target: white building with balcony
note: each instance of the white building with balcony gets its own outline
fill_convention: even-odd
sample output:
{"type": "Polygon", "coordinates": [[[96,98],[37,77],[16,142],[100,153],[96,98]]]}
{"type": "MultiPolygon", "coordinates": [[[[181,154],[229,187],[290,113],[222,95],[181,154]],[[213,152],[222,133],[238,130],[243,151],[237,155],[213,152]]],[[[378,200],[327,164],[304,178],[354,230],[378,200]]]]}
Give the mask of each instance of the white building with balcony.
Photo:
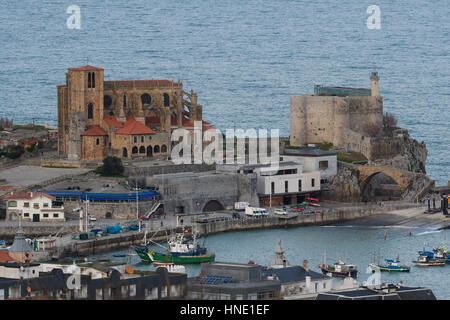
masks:
{"type": "Polygon", "coordinates": [[[308,195],[313,196],[320,192],[321,188],[321,174],[319,170],[308,172],[304,171],[304,165],[297,162],[289,161],[281,161],[276,168],[268,164],[245,165],[239,168],[238,173],[245,174],[256,174],[257,178],[257,191],[259,199],[261,205],[267,206],[272,205],[286,205],[303,202],[308,195]]]}
{"type": "Polygon", "coordinates": [[[18,220],[19,218],[24,221],[40,222],[41,221],[65,221],[64,206],[56,206],[53,204],[56,199],[52,196],[42,192],[21,192],[13,194],[4,197],[6,204],[6,220],[18,220]]]}

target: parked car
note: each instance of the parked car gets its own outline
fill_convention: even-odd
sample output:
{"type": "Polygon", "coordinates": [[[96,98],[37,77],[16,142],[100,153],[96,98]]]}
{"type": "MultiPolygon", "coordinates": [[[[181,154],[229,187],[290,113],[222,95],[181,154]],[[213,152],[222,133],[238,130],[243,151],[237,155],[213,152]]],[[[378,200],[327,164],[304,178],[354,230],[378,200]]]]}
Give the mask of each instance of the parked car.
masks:
{"type": "Polygon", "coordinates": [[[238,212],[233,212],[232,214],[232,218],[235,219],[241,219],[244,217],[238,212]]]}
{"type": "Polygon", "coordinates": [[[284,209],[275,209],[274,212],[274,214],[279,215],[287,215],[287,211],[284,209]]]}

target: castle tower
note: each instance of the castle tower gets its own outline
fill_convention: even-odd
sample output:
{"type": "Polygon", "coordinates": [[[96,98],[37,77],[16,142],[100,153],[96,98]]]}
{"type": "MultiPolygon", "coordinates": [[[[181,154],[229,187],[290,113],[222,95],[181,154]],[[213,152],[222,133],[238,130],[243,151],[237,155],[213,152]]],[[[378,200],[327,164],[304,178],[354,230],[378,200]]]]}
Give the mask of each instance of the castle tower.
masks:
{"type": "Polygon", "coordinates": [[[374,69],[371,74],[370,78],[371,82],[371,96],[379,96],[379,79],[378,72],[374,69]]]}
{"type": "Polygon", "coordinates": [[[87,126],[100,125],[103,117],[103,106],[104,102],[103,85],[103,77],[104,69],[87,65],[77,68],[69,68],[67,73],[68,101],[68,136],[67,155],[70,160],[80,160],[78,155],[81,155],[81,137],[87,126]]]}

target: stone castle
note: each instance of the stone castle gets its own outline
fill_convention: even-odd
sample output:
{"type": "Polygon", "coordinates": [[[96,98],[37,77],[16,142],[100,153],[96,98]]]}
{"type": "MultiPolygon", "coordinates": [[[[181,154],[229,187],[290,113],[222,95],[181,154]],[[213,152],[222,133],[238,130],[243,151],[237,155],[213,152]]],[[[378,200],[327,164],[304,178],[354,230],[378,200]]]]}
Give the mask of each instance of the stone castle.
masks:
{"type": "MultiPolygon", "coordinates": [[[[382,98],[379,94],[379,79],[378,74],[375,70],[371,75],[371,89],[364,89],[340,87],[324,87],[320,85],[315,85],[315,94],[305,94],[301,96],[292,96],[290,99],[290,144],[294,146],[300,146],[311,143],[331,143],[335,146],[347,149],[353,149],[352,144],[358,144],[357,140],[364,134],[363,129],[363,125],[368,122],[381,122],[383,115],[383,103],[382,98]]],[[[364,150],[364,145],[359,146],[353,145],[356,150],[365,154],[369,153],[369,150],[364,150]]]]}
{"type": "Polygon", "coordinates": [[[76,68],[69,68],[66,74],[66,84],[57,86],[58,104],[58,145],[59,155],[70,160],[78,161],[101,160],[107,156],[115,156],[128,159],[169,155],[171,150],[171,133],[174,129],[181,128],[193,130],[195,121],[202,121],[203,131],[211,128],[210,124],[202,119],[202,106],[197,103],[198,97],[196,93],[183,91],[182,81],[153,80],[104,81],[104,69],[89,65],[76,68]],[[190,99],[185,101],[184,96],[190,99]]]}
{"type": "Polygon", "coordinates": [[[303,146],[307,144],[331,143],[335,147],[349,151],[359,152],[367,158],[370,164],[376,164],[393,166],[400,169],[420,173],[425,173],[425,163],[427,155],[426,145],[419,143],[410,137],[407,129],[396,128],[391,136],[372,137],[366,134],[364,126],[369,123],[383,123],[383,100],[379,93],[379,75],[375,69],[370,76],[371,88],[326,87],[321,85],[315,85],[314,94],[306,94],[290,97],[290,146],[303,146]]]}

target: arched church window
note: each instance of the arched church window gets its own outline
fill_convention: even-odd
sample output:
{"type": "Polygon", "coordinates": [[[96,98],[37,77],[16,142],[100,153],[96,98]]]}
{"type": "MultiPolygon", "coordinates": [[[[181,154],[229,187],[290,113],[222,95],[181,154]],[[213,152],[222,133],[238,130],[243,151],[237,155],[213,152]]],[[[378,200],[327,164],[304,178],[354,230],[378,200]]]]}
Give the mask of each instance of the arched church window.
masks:
{"type": "Polygon", "coordinates": [[[142,107],[149,106],[151,103],[151,96],[147,93],[145,93],[141,95],[141,97],[142,107]]]}
{"type": "Polygon", "coordinates": [[[112,104],[112,98],[108,95],[104,95],[104,108],[109,108],[112,104]]]}
{"type": "Polygon", "coordinates": [[[141,153],[141,154],[146,152],[144,145],[143,147],[142,145],[139,149],[139,153],[141,153]]]}
{"type": "Polygon", "coordinates": [[[91,88],[91,73],[88,73],[88,88],[91,88]]]}
{"type": "Polygon", "coordinates": [[[126,108],[127,106],[127,98],[125,94],[123,97],[123,108],[126,108]]]}
{"type": "Polygon", "coordinates": [[[159,153],[160,151],[160,147],[157,145],[155,145],[153,150],[155,154],[156,153],[159,153]]]}
{"type": "Polygon", "coordinates": [[[163,94],[164,106],[167,107],[170,105],[170,99],[168,94],[166,93],[163,94]]]}
{"type": "Polygon", "coordinates": [[[93,117],[93,105],[94,104],[90,103],[88,105],[88,119],[92,119],[93,117]]]}
{"type": "Polygon", "coordinates": [[[135,145],[132,149],[132,154],[137,154],[138,153],[138,149],[135,145]]]}
{"type": "Polygon", "coordinates": [[[93,71],[92,76],[92,88],[95,88],[95,74],[93,71]]]}

